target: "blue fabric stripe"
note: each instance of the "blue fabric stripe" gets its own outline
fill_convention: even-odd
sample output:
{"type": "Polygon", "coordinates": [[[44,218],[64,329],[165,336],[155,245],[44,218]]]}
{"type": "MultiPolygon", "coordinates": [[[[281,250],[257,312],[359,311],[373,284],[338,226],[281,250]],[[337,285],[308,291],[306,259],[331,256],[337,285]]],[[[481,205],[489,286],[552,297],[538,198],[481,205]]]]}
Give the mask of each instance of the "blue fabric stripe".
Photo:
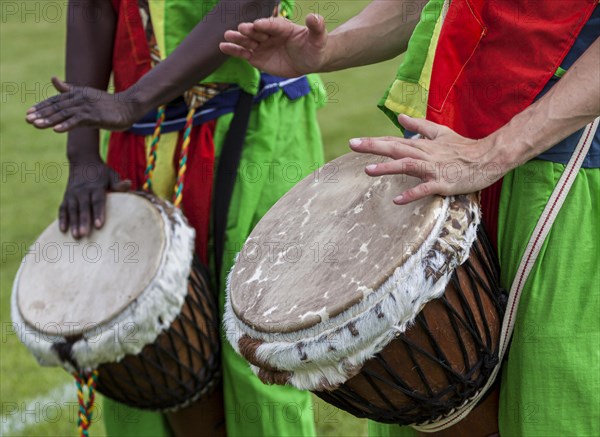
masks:
{"type": "MultiPolygon", "coordinates": [[[[584,27],[560,67],[567,71],[575,62],[600,35],[600,7],[596,7],[592,15],[584,27]]],[[[568,137],[537,157],[539,159],[565,164],[568,162],[583,132],[583,128],[568,137]]],[[[582,167],[587,168],[600,168],[600,128],[594,138],[589,151],[584,160],[582,167]]],[[[540,98],[552,88],[560,79],[553,77],[548,83],[536,99],[540,98]]]]}
{"type": "MultiPolygon", "coordinates": [[[[254,98],[255,104],[282,90],[291,101],[307,95],[311,92],[310,84],[305,76],[291,79],[287,79],[262,73],[259,91],[254,98]]],[[[234,111],[241,92],[240,87],[233,87],[219,94],[210,100],[197,111],[193,119],[193,127],[218,118],[223,115],[234,111]]],[[[188,109],[183,99],[180,98],[166,106],[166,118],[162,125],[161,134],[184,130],[188,109]]],[[[147,136],[152,134],[156,125],[157,109],[145,115],[127,131],[136,135],[147,136]]]]}

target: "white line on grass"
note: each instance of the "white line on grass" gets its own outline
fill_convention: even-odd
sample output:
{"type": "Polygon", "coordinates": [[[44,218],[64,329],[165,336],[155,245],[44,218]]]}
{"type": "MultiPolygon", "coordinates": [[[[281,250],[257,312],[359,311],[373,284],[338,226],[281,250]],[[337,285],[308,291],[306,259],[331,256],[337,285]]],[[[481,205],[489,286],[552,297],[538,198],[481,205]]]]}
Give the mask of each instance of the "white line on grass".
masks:
{"type": "Polygon", "coordinates": [[[66,383],[63,385],[55,388],[49,392],[47,394],[23,401],[17,402],[8,402],[2,401],[2,416],[0,416],[0,436],[9,436],[16,433],[21,432],[27,428],[38,425],[45,422],[50,423],[68,419],[77,401],[76,392],[74,383],[66,383]]]}

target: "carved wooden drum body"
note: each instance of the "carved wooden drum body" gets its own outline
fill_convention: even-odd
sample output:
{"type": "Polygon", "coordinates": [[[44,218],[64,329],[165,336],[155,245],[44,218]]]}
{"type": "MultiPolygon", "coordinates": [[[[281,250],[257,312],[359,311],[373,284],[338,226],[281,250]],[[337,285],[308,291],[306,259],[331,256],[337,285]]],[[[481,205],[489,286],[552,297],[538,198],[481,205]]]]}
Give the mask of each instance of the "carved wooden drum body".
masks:
{"type": "Polygon", "coordinates": [[[97,389],[109,397],[135,407],[149,409],[172,409],[183,406],[211,390],[219,378],[220,353],[216,298],[210,290],[205,269],[194,257],[194,230],[190,228],[181,211],[151,195],[138,193],[110,193],[107,199],[106,223],[102,229],[93,231],[90,237],[77,240],[59,231],[56,221],[43,232],[24,259],[13,286],[12,301],[12,314],[22,341],[42,365],[61,366],[71,372],[98,369],[97,389]]]}
{"type": "Polygon", "coordinates": [[[406,176],[368,177],[363,167],[381,158],[351,153],[335,160],[294,187],[262,219],[247,240],[230,274],[225,319],[227,336],[234,348],[250,362],[254,371],[265,383],[286,384],[312,391],[329,402],[357,416],[390,423],[418,425],[432,423],[462,406],[483,387],[497,362],[498,342],[503,311],[496,259],[479,224],[480,214],[476,196],[430,197],[405,206],[395,206],[391,199],[419,180],[406,176]]]}

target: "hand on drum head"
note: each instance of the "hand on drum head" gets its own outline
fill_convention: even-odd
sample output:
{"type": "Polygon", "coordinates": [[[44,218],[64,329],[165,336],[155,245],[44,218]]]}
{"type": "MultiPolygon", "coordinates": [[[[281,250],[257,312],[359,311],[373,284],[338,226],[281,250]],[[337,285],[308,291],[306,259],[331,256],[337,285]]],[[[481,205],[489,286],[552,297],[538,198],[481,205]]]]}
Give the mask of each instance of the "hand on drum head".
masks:
{"type": "Polygon", "coordinates": [[[248,60],[253,66],[269,73],[285,77],[296,77],[313,72],[318,72],[323,64],[327,35],[324,19],[320,16],[315,14],[311,14],[306,17],[306,27],[297,25],[284,18],[266,18],[257,20],[252,23],[240,23],[237,31],[229,30],[224,35],[226,42],[220,44],[221,51],[228,55],[248,60]]]}
{"type": "Polygon", "coordinates": [[[83,163],[71,163],[69,179],[62,203],[59,209],[59,226],[61,231],[66,232],[70,227],[73,238],[79,238],[89,235],[92,229],[92,221],[94,227],[98,229],[104,224],[105,216],[106,191],[125,192],[131,187],[131,182],[127,180],[121,181],[117,173],[101,161],[83,163]]]}
{"type": "Polygon", "coordinates": [[[143,109],[135,97],[134,88],[122,93],[111,94],[101,90],[88,87],[76,86],[65,83],[54,76],[51,81],[60,94],[49,98],[31,107],[27,112],[26,121],[38,129],[45,129],[53,127],[55,131],[60,133],[70,131],[78,127],[88,127],[101,128],[115,131],[126,130],[138,119],[143,115],[143,109]]]}
{"type": "Polygon", "coordinates": [[[463,137],[447,127],[422,119],[412,118],[401,114],[397,119],[407,130],[420,134],[423,138],[382,137],[360,138],[351,139],[349,143],[351,149],[360,153],[369,153],[388,157],[392,160],[377,164],[368,165],[365,170],[368,175],[373,176],[404,174],[422,179],[422,183],[398,195],[394,200],[396,204],[403,205],[434,194],[443,195],[467,194],[478,191],[492,184],[499,179],[510,169],[502,160],[502,148],[494,144],[490,137],[475,140],[463,137]]]}

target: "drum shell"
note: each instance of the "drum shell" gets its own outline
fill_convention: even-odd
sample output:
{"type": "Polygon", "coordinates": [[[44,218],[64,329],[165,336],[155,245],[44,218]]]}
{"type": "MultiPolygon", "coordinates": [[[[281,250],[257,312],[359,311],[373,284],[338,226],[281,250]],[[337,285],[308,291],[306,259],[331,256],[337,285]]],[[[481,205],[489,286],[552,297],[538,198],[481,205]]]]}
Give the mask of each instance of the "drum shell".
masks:
{"type": "Polygon", "coordinates": [[[405,425],[428,423],[446,415],[475,395],[485,384],[498,361],[497,355],[506,295],[499,285],[498,263],[487,239],[480,228],[479,239],[471,249],[469,259],[455,271],[443,296],[426,304],[411,327],[399,335],[374,357],[366,362],[359,373],[334,390],[314,392],[322,399],[356,416],[381,422],[405,425]]]}
{"type": "Polygon", "coordinates": [[[188,293],[180,313],[167,330],[163,331],[152,344],[148,344],[136,355],[127,355],[117,362],[101,364],[98,368],[99,375],[96,389],[107,397],[132,407],[151,410],[171,410],[183,407],[197,399],[210,393],[220,381],[220,338],[216,297],[210,288],[207,269],[195,257],[188,282],[188,293]]]}

